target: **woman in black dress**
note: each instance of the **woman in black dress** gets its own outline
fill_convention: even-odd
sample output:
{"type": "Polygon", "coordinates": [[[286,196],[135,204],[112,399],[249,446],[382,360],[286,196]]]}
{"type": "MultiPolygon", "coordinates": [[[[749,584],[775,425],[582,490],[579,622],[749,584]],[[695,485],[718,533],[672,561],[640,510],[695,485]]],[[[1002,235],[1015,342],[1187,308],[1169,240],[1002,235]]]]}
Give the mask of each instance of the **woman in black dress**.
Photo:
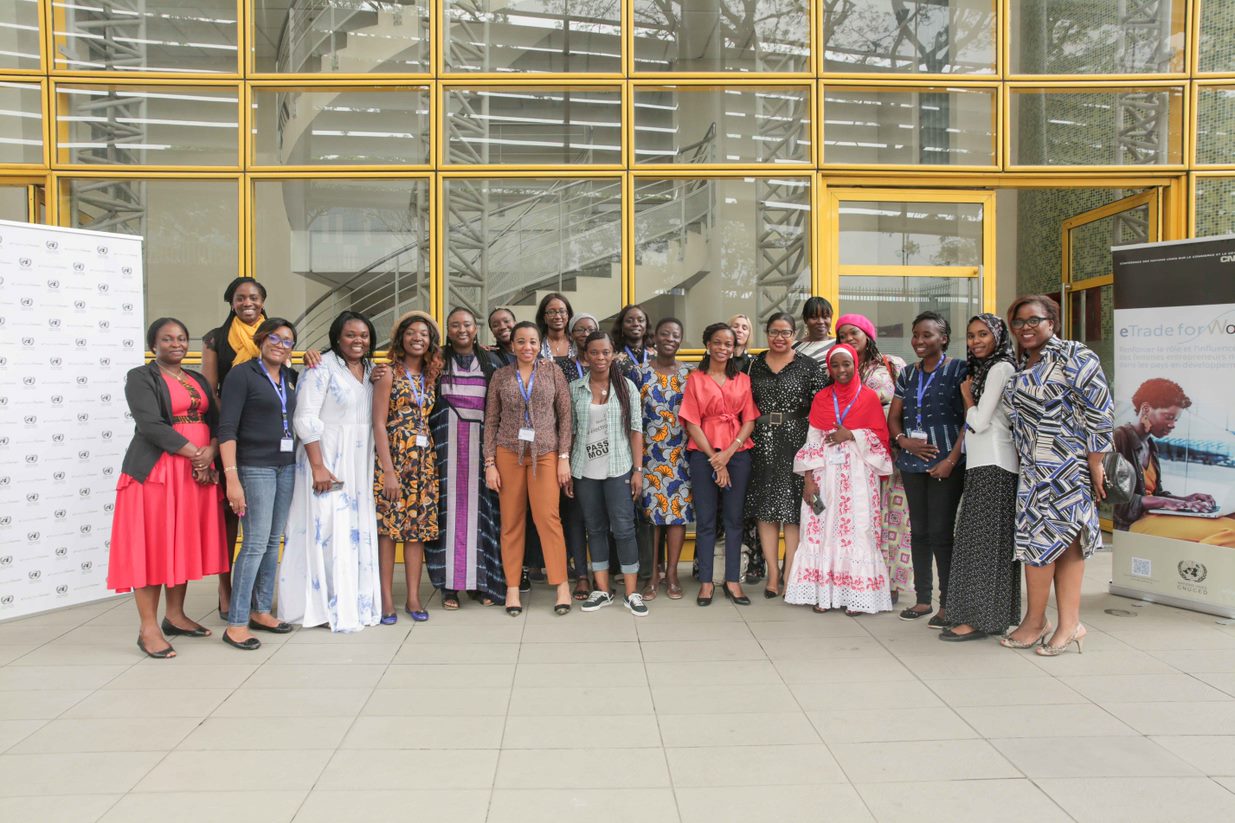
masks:
{"type": "Polygon", "coordinates": [[[793,471],[794,456],[805,443],[809,429],[808,416],[814,396],[825,386],[824,373],[812,357],[794,351],[795,321],[791,314],[778,313],[771,316],[766,327],[769,350],[754,357],[749,370],[754,401],[761,413],[755,425],[751,490],[746,502],[746,518],[755,520],[768,574],[764,595],[770,599],[780,594],[780,575],[778,565],[779,532],[783,529],[785,546],[785,570],[791,569],[799,538],[799,525],[804,478],[793,471]]]}

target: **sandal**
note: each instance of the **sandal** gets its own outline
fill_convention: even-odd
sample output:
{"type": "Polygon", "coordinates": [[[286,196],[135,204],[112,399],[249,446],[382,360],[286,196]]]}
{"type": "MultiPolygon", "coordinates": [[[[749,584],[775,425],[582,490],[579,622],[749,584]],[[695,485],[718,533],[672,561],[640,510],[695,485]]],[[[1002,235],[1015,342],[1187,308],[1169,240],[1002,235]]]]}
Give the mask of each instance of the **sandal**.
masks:
{"type": "Polygon", "coordinates": [[[828,612],[829,608],[822,607],[817,605],[812,606],[812,611],[817,614],[824,614],[828,612]]]}
{"type": "Polygon", "coordinates": [[[644,601],[651,601],[657,598],[659,586],[659,581],[649,581],[647,585],[643,588],[641,595],[644,601]]]}
{"type": "Polygon", "coordinates": [[[446,610],[457,610],[461,607],[457,592],[450,590],[443,590],[442,595],[442,607],[446,610]]]}
{"type": "Polygon", "coordinates": [[[682,587],[678,584],[670,582],[667,587],[667,591],[669,599],[674,600],[679,600],[683,598],[684,594],[682,587]]]}
{"type": "Polygon", "coordinates": [[[574,591],[572,595],[573,600],[578,601],[586,601],[590,594],[590,587],[586,578],[578,578],[574,591]],[[581,583],[584,588],[579,588],[581,583]]]}

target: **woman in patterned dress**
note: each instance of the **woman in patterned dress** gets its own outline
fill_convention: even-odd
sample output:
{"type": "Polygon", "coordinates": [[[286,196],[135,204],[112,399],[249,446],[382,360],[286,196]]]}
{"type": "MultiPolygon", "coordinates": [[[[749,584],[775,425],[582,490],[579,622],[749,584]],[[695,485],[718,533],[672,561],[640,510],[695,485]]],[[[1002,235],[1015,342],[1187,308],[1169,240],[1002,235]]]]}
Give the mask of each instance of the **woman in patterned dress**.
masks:
{"type": "MultiPolygon", "coordinates": [[[[914,593],[913,581],[910,522],[903,482],[899,471],[894,467],[892,475],[881,478],[881,504],[883,515],[883,529],[880,544],[881,552],[889,571],[892,604],[898,603],[899,592],[914,593]]],[[[868,318],[859,314],[845,314],[836,321],[837,342],[849,344],[859,356],[859,372],[863,383],[878,394],[886,416],[895,393],[896,380],[907,364],[899,356],[882,354],[878,348],[876,327],[868,318]]]]}
{"type": "Polygon", "coordinates": [[[407,596],[405,611],[416,623],[428,620],[429,614],[422,606],[419,588],[424,559],[424,543],[438,537],[438,476],[428,419],[436,398],[436,383],[442,367],[437,323],[424,312],[415,311],[404,314],[392,330],[389,357],[393,368],[387,369],[374,387],[373,404],[374,433],[378,460],[374,480],[378,522],[382,612],[381,623],[389,626],[397,621],[392,592],[395,543],[403,543],[407,596]]]}
{"type": "MultiPolygon", "coordinates": [[[[683,594],[678,575],[678,566],[684,544],[686,525],[694,521],[690,475],[686,453],[687,435],[678,417],[690,368],[676,359],[683,333],[682,323],[672,316],[658,321],[654,335],[655,358],[634,372],[634,382],[640,387],[644,420],[644,466],[643,489],[639,507],[653,528],[652,545],[657,547],[664,533],[667,556],[666,573],[669,599],[681,599],[683,594]]],[[[659,585],[658,572],[654,572],[651,586],[654,590],[659,585]]]]}
{"type": "Polygon", "coordinates": [[[1020,625],[1000,641],[1010,648],[1035,648],[1040,656],[1057,656],[1075,643],[1079,653],[1086,631],[1079,618],[1084,562],[1102,543],[1097,504],[1104,498],[1102,455],[1113,448],[1113,404],[1098,356],[1079,342],[1062,340],[1055,335],[1060,326],[1060,306],[1047,295],[1029,295],[1014,301],[1007,314],[1020,351],[1019,369],[1004,391],[1003,400],[1020,460],[1020,477],[1017,495],[1016,556],[1025,566],[1028,605],[1020,625]],[[1043,642],[1052,629],[1045,614],[1053,582],[1059,620],[1048,643],[1043,642]]]}

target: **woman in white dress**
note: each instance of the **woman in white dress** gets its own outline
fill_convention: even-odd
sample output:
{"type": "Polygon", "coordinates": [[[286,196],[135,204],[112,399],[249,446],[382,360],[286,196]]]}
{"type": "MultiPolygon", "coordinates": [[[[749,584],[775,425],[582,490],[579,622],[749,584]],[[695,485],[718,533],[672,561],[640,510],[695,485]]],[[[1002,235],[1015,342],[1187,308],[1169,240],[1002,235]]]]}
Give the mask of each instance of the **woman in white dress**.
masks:
{"type": "Polygon", "coordinates": [[[301,443],[296,464],[296,481],[279,580],[278,613],[281,620],[308,626],[328,625],[333,632],[353,632],[379,623],[381,600],[373,482],[375,453],[372,423],[371,359],[375,337],[371,322],[361,314],[345,310],[334,320],[329,332],[330,352],[323,356],[320,367],[306,372],[298,387],[298,402],[292,423],[301,443]]]}
{"type": "Polygon", "coordinates": [[[892,610],[887,569],[880,551],[881,522],[880,479],[892,473],[887,427],[878,395],[857,377],[858,354],[848,344],[837,344],[828,352],[827,363],[833,383],[818,393],[812,403],[808,439],[795,458],[794,471],[805,475],[799,548],[787,579],[785,594],[786,603],[812,605],[818,613],[841,607],[850,615],[892,610]]]}

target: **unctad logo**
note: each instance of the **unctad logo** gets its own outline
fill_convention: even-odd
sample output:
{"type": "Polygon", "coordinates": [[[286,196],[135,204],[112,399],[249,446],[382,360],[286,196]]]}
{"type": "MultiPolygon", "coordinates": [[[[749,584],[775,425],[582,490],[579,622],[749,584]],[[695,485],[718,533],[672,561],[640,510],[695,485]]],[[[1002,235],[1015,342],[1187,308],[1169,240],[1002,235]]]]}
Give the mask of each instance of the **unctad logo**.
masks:
{"type": "Polygon", "coordinates": [[[51,404],[57,406],[62,405],[64,399],[62,395],[57,394],[50,397],[49,399],[51,404]]]}
{"type": "Polygon", "coordinates": [[[20,257],[18,263],[19,261],[19,267],[23,269],[30,269],[33,264],[32,258],[26,257],[20,257]]]}
{"type": "Polygon", "coordinates": [[[53,239],[49,239],[45,241],[45,247],[50,251],[55,252],[59,250],[60,245],[58,240],[53,239]]]}
{"type": "Polygon", "coordinates": [[[121,267],[120,271],[123,276],[127,277],[133,275],[133,268],[128,265],[121,267]]]}
{"type": "Polygon", "coordinates": [[[19,302],[20,306],[24,308],[28,308],[33,307],[34,303],[33,298],[29,297],[22,297],[19,302]]]}
{"type": "Polygon", "coordinates": [[[36,503],[39,501],[40,497],[39,493],[35,492],[27,493],[26,498],[27,503],[36,503]]]}
{"type": "Polygon", "coordinates": [[[75,261],[72,265],[73,271],[80,273],[85,270],[85,264],[79,261],[75,261]]]}
{"type": "Polygon", "coordinates": [[[67,557],[68,553],[68,547],[64,546],[58,546],[54,551],[55,556],[58,558],[62,558],[67,557]]]}
{"type": "Polygon", "coordinates": [[[74,303],[74,309],[78,311],[84,311],[87,307],[86,301],[82,300],[75,300],[74,303]]]}
{"type": "Polygon", "coordinates": [[[24,348],[31,348],[35,347],[36,343],[36,339],[31,336],[26,336],[21,339],[21,343],[24,348]]]}
{"type": "Polygon", "coordinates": [[[66,584],[61,584],[56,587],[55,591],[58,597],[63,597],[68,594],[69,588],[66,584]]]}
{"type": "MultiPolygon", "coordinates": [[[[54,519],[59,520],[64,520],[67,516],[67,510],[63,509],[57,509],[54,513],[54,519]]],[[[67,548],[63,550],[67,552],[67,548]]],[[[60,549],[57,550],[59,553],[60,549]]]]}

